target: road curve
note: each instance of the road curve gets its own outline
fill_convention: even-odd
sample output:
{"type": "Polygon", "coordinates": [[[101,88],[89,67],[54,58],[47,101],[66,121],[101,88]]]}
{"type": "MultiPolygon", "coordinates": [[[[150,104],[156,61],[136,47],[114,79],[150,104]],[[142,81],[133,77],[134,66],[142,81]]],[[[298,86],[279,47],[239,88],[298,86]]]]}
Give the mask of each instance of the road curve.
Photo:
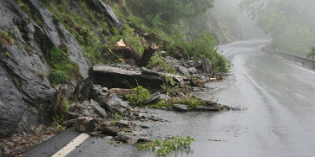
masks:
{"type": "MultiPolygon", "coordinates": [[[[216,97],[223,104],[244,109],[241,111],[232,111],[220,113],[198,112],[182,113],[149,109],[143,109],[173,122],[171,124],[165,123],[142,123],[151,127],[146,131],[150,137],[176,136],[182,134],[194,137],[196,141],[192,143],[190,149],[174,151],[170,156],[180,157],[184,156],[207,157],[211,156],[214,157],[249,157],[253,156],[262,157],[295,157],[300,156],[311,157],[315,156],[315,98],[313,95],[315,91],[315,72],[279,59],[273,57],[259,50],[265,43],[261,41],[242,41],[220,46],[220,48],[227,57],[233,61],[234,67],[225,81],[206,84],[214,89],[208,93],[199,93],[202,98],[209,99],[216,97]]],[[[85,157],[89,156],[94,157],[115,156],[119,157],[124,156],[156,156],[156,153],[149,151],[138,151],[135,146],[127,145],[120,145],[116,146],[103,139],[99,138],[90,137],[68,154],[67,157],[85,157]]],[[[26,153],[32,156],[43,156],[41,149],[36,148],[26,153]]],[[[57,142],[53,142],[49,141],[40,146],[44,151],[47,147],[56,148],[57,142]]],[[[68,131],[69,135],[74,131],[68,131]]],[[[56,153],[62,148],[55,150],[56,153]]],[[[72,137],[69,142],[76,137],[72,137]]],[[[65,136],[66,132],[61,135],[65,136]]]]}

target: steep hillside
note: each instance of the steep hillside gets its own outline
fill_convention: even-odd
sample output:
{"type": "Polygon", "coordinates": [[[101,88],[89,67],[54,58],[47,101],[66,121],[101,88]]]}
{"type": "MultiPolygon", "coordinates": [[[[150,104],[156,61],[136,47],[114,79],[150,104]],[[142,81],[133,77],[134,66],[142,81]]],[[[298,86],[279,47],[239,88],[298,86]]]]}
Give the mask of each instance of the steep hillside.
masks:
{"type": "MultiPolygon", "coordinates": [[[[183,36],[172,36],[165,31],[155,27],[147,26],[144,19],[133,16],[124,1],[82,0],[1,0],[0,4],[0,118],[0,137],[5,137],[17,133],[28,133],[30,127],[42,124],[51,125],[53,115],[57,113],[59,100],[64,100],[72,102],[85,100],[90,97],[89,93],[94,79],[89,76],[89,68],[94,65],[119,62],[122,54],[116,55],[110,49],[114,51],[115,45],[112,44],[122,39],[128,43],[132,50],[137,52],[141,55],[145,49],[154,43],[160,46],[160,50],[166,50],[168,55],[172,55],[179,59],[188,59],[200,57],[208,57],[210,66],[216,72],[228,70],[232,64],[216,51],[212,37],[205,36],[189,44],[183,41],[183,36]],[[67,84],[67,95],[61,94],[63,87],[59,84],[67,84]]],[[[220,43],[227,42],[215,18],[210,15],[204,20],[206,25],[197,28],[184,22],[192,35],[199,33],[203,30],[215,30],[216,38],[220,43]]],[[[209,75],[213,76],[212,69],[208,70],[209,75]]],[[[137,62],[132,65],[142,65],[137,62]]]]}

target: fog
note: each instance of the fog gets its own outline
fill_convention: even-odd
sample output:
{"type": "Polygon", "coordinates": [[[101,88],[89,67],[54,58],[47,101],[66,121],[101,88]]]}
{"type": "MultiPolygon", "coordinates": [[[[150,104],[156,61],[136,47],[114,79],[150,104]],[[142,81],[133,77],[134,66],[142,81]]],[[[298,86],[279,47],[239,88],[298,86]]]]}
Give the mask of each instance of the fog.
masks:
{"type": "Polygon", "coordinates": [[[235,4],[236,2],[240,2],[238,6],[239,6],[239,10],[244,12],[248,14],[248,16],[256,21],[256,25],[260,27],[272,40],[268,46],[271,48],[287,52],[304,57],[310,52],[311,48],[315,46],[315,0],[298,0],[300,1],[292,0],[244,0],[238,1],[230,0],[231,3],[235,4]]]}

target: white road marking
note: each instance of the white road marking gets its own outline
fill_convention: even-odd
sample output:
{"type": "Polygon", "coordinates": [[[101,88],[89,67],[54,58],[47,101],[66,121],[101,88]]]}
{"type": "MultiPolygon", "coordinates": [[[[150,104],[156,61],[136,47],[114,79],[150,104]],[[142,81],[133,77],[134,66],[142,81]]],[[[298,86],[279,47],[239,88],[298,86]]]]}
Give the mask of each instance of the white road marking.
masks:
{"type": "Polygon", "coordinates": [[[88,135],[88,134],[83,133],[80,135],[72,141],[67,145],[64,147],[59,151],[52,156],[53,157],[64,157],[72,151],[78,146],[91,136],[88,135]]]}

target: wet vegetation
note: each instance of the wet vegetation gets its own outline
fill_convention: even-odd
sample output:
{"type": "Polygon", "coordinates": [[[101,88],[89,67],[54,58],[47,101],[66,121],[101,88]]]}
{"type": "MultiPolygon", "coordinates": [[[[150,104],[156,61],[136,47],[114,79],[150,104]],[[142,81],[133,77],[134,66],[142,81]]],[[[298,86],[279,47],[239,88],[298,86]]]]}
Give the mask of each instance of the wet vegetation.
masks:
{"type": "Polygon", "coordinates": [[[155,151],[157,148],[157,154],[159,155],[166,156],[171,154],[173,150],[179,149],[183,149],[187,148],[192,144],[190,143],[195,139],[188,136],[186,138],[182,136],[178,136],[176,137],[171,137],[170,139],[164,140],[160,140],[156,139],[154,142],[142,144],[139,144],[138,147],[139,150],[150,150],[155,151]]]}
{"type": "Polygon", "coordinates": [[[53,87],[59,84],[66,84],[70,83],[70,82],[73,77],[80,77],[79,67],[78,64],[75,63],[70,60],[69,57],[65,51],[66,51],[66,49],[62,50],[58,48],[55,47],[51,49],[49,54],[47,56],[49,59],[51,66],[52,67],[51,72],[49,76],[49,80],[51,81],[53,87]]]}
{"type": "Polygon", "coordinates": [[[315,2],[311,0],[300,0],[302,1],[288,0],[267,1],[261,0],[243,0],[240,5],[240,9],[248,11],[248,12],[252,18],[256,19],[257,23],[265,33],[269,35],[273,39],[269,45],[270,48],[276,49],[298,55],[302,57],[306,57],[309,52],[314,45],[315,37],[315,29],[314,10],[315,2]]]}

